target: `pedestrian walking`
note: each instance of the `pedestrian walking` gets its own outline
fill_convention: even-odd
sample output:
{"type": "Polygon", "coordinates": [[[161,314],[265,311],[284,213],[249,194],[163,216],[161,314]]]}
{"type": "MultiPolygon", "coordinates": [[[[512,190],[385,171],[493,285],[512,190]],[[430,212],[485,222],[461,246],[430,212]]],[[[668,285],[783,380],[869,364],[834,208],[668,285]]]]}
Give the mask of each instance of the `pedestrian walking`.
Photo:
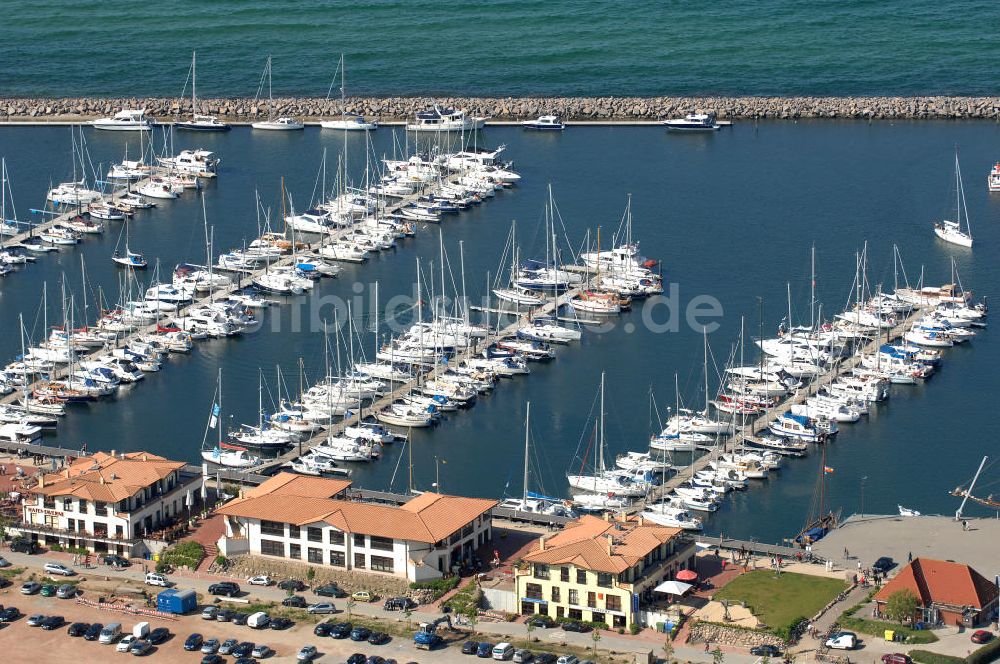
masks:
{"type": "Polygon", "coordinates": [[[857,563],[857,568],[859,572],[862,570],[862,565],[860,559],[857,563]]]}
{"type": "Polygon", "coordinates": [[[710,648],[710,643],[707,639],[705,642],[704,652],[709,652],[710,648]]]}
{"type": "Polygon", "coordinates": [[[849,559],[850,557],[848,549],[845,546],[844,551],[844,557],[845,559],[849,559]]]}
{"type": "Polygon", "coordinates": [[[912,552],[909,552],[908,555],[908,562],[912,562],[913,559],[912,552]]]}

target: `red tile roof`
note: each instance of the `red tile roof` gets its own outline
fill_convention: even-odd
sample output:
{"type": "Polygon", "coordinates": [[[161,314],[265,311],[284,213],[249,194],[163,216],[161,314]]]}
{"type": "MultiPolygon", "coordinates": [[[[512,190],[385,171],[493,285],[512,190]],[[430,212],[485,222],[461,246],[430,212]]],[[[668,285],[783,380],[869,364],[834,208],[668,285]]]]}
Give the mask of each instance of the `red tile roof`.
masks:
{"type": "Polygon", "coordinates": [[[50,496],[74,496],[84,499],[112,503],[128,498],[153,485],[186,465],[182,462],[172,461],[147,452],[136,452],[113,455],[99,452],[92,456],[79,458],[62,471],[43,475],[38,485],[32,489],[32,493],[50,496]]]}
{"type": "Polygon", "coordinates": [[[894,593],[907,588],[919,598],[921,606],[927,607],[933,604],[961,607],[968,606],[978,609],[986,607],[996,599],[998,591],[995,585],[969,566],[964,564],[925,558],[916,558],[883,587],[875,596],[876,601],[885,602],[894,593]]]}

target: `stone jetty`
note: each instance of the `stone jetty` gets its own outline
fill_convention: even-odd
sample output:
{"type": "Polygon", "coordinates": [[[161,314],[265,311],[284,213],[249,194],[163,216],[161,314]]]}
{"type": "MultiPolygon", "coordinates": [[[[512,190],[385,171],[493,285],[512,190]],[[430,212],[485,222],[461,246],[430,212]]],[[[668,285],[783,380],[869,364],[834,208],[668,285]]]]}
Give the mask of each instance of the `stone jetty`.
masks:
{"type": "MultiPolygon", "coordinates": [[[[560,115],[567,121],[605,123],[652,122],[696,111],[714,112],[722,119],[771,119],[828,118],[877,120],[916,119],[967,119],[1000,120],[1000,97],[704,97],[660,97],[472,98],[386,97],[348,98],[346,110],[385,122],[403,121],[433,104],[463,109],[473,115],[488,117],[496,121],[517,121],[551,113],[560,115]]],[[[105,116],[123,108],[143,108],[163,122],[190,113],[190,102],[171,98],[0,98],[0,122],[64,122],[83,121],[105,116]]],[[[267,102],[245,98],[201,99],[200,112],[214,114],[232,123],[248,123],[266,116],[267,102]]],[[[275,100],[277,112],[315,122],[340,115],[340,101],[316,98],[284,98],[275,100]]]]}

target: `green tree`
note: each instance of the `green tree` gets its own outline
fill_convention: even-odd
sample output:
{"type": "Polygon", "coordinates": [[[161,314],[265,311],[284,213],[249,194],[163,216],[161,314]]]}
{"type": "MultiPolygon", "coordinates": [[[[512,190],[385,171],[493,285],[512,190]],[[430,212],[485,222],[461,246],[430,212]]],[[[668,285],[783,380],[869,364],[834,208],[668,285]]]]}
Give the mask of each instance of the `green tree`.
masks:
{"type": "Polygon", "coordinates": [[[472,636],[475,636],[476,632],[476,627],[478,620],[478,608],[473,605],[468,605],[464,613],[465,616],[469,621],[472,636]]]}
{"type": "Polygon", "coordinates": [[[593,642],[593,652],[596,659],[597,655],[597,651],[598,643],[601,640],[602,636],[599,629],[594,629],[591,633],[591,638],[593,642]]]}
{"type": "Polygon", "coordinates": [[[356,605],[356,601],[353,597],[349,597],[346,602],[346,609],[348,621],[352,620],[351,619],[353,609],[356,605]]]}
{"type": "Polygon", "coordinates": [[[713,650],[711,652],[713,660],[713,664],[723,664],[724,660],[724,654],[720,647],[716,646],[717,647],[713,650]]]}
{"type": "Polygon", "coordinates": [[[674,653],[674,647],[671,639],[667,638],[664,642],[662,649],[664,655],[664,659],[667,664],[671,663],[674,653]]]}
{"type": "Polygon", "coordinates": [[[901,623],[909,619],[913,616],[918,605],[918,599],[914,593],[908,589],[902,589],[891,594],[887,599],[885,613],[890,620],[901,623]]]}
{"type": "Polygon", "coordinates": [[[525,623],[527,635],[527,644],[529,648],[532,641],[532,633],[536,628],[535,624],[530,621],[525,623]]]}
{"type": "Polygon", "coordinates": [[[311,583],[314,579],[316,573],[314,568],[310,567],[307,572],[306,576],[307,580],[311,583]]]}

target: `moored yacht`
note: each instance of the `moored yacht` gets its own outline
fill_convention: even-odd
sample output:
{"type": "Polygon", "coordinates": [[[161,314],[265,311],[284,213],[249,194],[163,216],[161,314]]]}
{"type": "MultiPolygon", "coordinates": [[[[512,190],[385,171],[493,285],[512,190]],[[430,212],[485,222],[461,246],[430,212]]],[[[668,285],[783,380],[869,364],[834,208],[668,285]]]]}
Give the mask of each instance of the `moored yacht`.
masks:
{"type": "Polygon", "coordinates": [[[118,112],[111,118],[102,118],[89,122],[95,129],[123,131],[146,131],[151,130],[156,123],[155,119],[145,116],[145,109],[125,109],[118,112]]]}
{"type": "Polygon", "coordinates": [[[431,109],[416,112],[414,122],[407,123],[406,127],[407,131],[424,132],[476,131],[484,128],[486,119],[482,117],[470,117],[462,110],[444,108],[434,105],[431,109]]]}
{"type": "Polygon", "coordinates": [[[536,119],[523,121],[521,125],[524,129],[550,131],[560,131],[564,129],[565,125],[557,115],[542,115],[536,119]]]}
{"type": "Polygon", "coordinates": [[[682,118],[665,120],[663,123],[666,127],[668,131],[714,131],[720,129],[720,125],[716,122],[716,115],[713,113],[691,113],[682,118]]]}

